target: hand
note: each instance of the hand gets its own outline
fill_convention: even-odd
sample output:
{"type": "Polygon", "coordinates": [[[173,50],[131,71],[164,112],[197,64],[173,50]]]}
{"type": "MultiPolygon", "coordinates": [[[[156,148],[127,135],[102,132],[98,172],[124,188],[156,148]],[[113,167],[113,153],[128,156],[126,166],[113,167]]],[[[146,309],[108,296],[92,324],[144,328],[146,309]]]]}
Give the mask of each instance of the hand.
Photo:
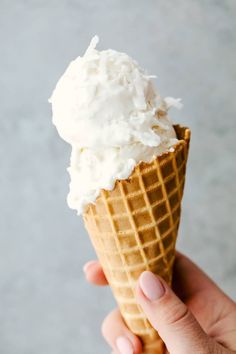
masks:
{"type": "MultiPolygon", "coordinates": [[[[236,353],[236,303],[221,291],[217,286],[208,276],[186,257],[178,253],[176,257],[174,269],[173,290],[171,290],[164,280],[150,272],[146,272],[142,273],[138,281],[136,292],[137,300],[142,307],[153,327],[158,331],[166,346],[168,352],[172,354],[183,354],[196,353],[200,354],[217,353],[217,354],[236,353]]],[[[142,346],[139,338],[129,331],[124,322],[118,309],[116,309],[107,316],[102,325],[102,332],[106,340],[117,354],[138,354],[142,353],[142,346]]],[[[98,261],[91,261],[86,264],[84,268],[87,280],[92,283],[98,285],[107,285],[107,280],[98,261]]]]}

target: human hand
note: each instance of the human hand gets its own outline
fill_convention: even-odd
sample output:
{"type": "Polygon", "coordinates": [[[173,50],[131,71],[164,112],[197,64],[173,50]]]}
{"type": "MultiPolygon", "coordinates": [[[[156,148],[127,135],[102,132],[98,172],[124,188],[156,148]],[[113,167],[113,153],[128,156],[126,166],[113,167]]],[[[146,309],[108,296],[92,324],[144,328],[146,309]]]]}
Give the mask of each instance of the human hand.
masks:
{"type": "MultiPolygon", "coordinates": [[[[166,352],[173,354],[184,354],[195,353],[202,354],[215,353],[219,354],[236,353],[236,303],[220,290],[214,282],[201,270],[185,256],[177,253],[174,269],[173,290],[171,290],[164,280],[150,272],[146,272],[142,273],[138,281],[136,290],[137,302],[140,304],[153,327],[158,331],[167,348],[166,352]]],[[[142,353],[142,348],[141,341],[126,326],[118,309],[116,309],[107,316],[102,325],[102,331],[103,335],[112,348],[114,353],[129,354],[138,354],[142,353]]],[[[87,280],[91,283],[98,285],[107,285],[107,280],[98,261],[91,261],[85,265],[84,270],[87,280]]]]}

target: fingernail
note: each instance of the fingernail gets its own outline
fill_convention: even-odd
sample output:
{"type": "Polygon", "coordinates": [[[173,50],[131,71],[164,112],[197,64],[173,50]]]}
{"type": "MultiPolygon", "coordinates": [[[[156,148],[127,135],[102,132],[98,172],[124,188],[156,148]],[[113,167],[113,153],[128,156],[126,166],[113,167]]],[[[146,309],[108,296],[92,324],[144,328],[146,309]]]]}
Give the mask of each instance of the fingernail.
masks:
{"type": "Polygon", "coordinates": [[[83,270],[86,274],[87,271],[90,267],[91,266],[97,263],[97,261],[93,260],[88,262],[83,266],[83,270]]]}
{"type": "Polygon", "coordinates": [[[149,271],[146,271],[142,273],[139,279],[139,284],[144,294],[150,301],[154,301],[157,300],[163,296],[165,292],[165,290],[161,282],[153,273],[149,271]]]}
{"type": "Polygon", "coordinates": [[[117,348],[121,354],[133,354],[134,352],[133,346],[129,339],[123,336],[116,338],[116,344],[117,348]]]}

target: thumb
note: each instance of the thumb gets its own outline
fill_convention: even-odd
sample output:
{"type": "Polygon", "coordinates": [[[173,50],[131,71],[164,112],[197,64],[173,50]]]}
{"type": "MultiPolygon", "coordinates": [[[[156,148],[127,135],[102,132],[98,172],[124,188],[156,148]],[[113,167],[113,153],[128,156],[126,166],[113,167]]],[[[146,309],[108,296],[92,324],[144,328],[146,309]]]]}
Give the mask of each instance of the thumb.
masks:
{"type": "Polygon", "coordinates": [[[165,282],[159,277],[148,271],[144,271],[140,277],[137,289],[137,300],[143,309],[153,327],[157,330],[160,336],[164,342],[169,352],[175,354],[211,352],[213,343],[203,330],[193,315],[184,303],[179,299],[165,282]]]}

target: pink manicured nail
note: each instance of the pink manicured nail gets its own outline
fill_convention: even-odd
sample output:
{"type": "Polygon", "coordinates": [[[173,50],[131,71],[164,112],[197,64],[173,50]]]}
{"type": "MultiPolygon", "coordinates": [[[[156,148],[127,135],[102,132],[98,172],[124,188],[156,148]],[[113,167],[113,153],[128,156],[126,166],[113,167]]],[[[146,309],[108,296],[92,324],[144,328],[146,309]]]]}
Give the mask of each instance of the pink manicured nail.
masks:
{"type": "Polygon", "coordinates": [[[134,350],[132,344],[128,338],[121,336],[116,339],[116,344],[117,348],[121,354],[133,354],[134,352],[134,350]]]}
{"type": "Polygon", "coordinates": [[[88,262],[83,266],[83,270],[86,274],[87,271],[90,267],[91,266],[97,263],[97,261],[95,260],[93,260],[88,262]]]}
{"type": "Polygon", "coordinates": [[[150,301],[154,301],[160,298],[164,295],[165,291],[165,290],[162,284],[158,278],[153,273],[149,271],[146,271],[142,273],[139,279],[139,284],[144,294],[150,301]]]}

